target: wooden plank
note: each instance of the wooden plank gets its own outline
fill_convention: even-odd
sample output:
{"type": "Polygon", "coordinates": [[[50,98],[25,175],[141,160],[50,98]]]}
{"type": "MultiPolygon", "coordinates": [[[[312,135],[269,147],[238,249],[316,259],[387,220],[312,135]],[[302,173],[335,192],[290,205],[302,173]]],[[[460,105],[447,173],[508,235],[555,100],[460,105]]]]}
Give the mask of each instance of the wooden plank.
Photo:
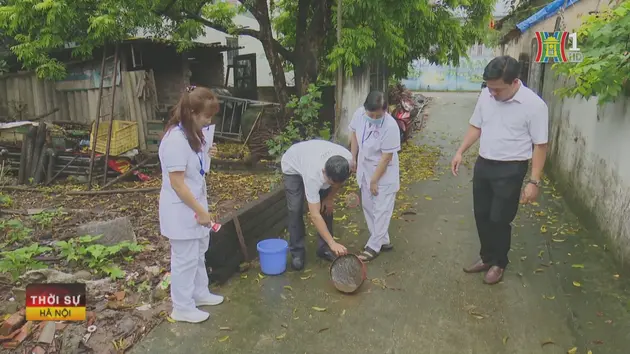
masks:
{"type": "MultiPolygon", "coordinates": [[[[258,238],[261,233],[272,226],[287,214],[286,209],[286,202],[279,200],[280,201],[265,203],[266,211],[263,216],[252,217],[254,214],[250,208],[240,219],[245,242],[248,246],[258,238]]],[[[213,244],[214,249],[223,255],[228,256],[240,249],[235,225],[231,218],[228,223],[224,224],[220,232],[221,236],[216,238],[213,244]]]]}
{"type": "Polygon", "coordinates": [[[128,72],[122,77],[126,78],[125,82],[123,83],[123,87],[125,94],[126,101],[129,106],[129,110],[131,114],[130,119],[138,123],[138,135],[139,140],[140,150],[146,150],[147,147],[146,142],[146,138],[142,132],[144,132],[144,123],[142,120],[142,116],[140,111],[139,102],[135,93],[135,89],[137,82],[134,78],[135,76],[132,72],[128,72]]]}
{"type": "MultiPolygon", "coordinates": [[[[259,200],[252,202],[240,209],[236,213],[241,221],[246,245],[248,249],[252,248],[252,252],[255,252],[255,246],[258,240],[265,235],[269,234],[269,230],[275,232],[274,228],[278,223],[285,224],[287,215],[285,194],[283,187],[259,197],[259,200]]],[[[206,260],[211,267],[225,267],[222,277],[231,275],[233,264],[239,265],[242,260],[242,257],[234,223],[230,216],[221,219],[223,226],[219,233],[213,236],[212,246],[206,253],[206,260]]]]}

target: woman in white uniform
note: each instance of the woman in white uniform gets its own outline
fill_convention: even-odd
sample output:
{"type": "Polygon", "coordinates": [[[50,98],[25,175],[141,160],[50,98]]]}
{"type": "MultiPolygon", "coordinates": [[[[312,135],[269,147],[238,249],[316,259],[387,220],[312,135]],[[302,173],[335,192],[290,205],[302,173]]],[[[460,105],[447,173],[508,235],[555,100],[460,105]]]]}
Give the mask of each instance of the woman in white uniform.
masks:
{"type": "Polygon", "coordinates": [[[378,256],[381,251],[391,250],[393,247],[390,241],[388,230],[394,208],[396,196],[400,186],[399,179],[399,165],[398,152],[401,148],[400,133],[397,123],[387,111],[387,102],[384,93],[379,91],[373,91],[367,97],[363,106],[356,111],[350,124],[351,136],[351,150],[353,157],[353,167],[356,171],[356,176],[361,192],[361,202],[370,235],[369,239],[363,251],[359,256],[363,261],[370,261],[378,256]]]}
{"type": "Polygon", "coordinates": [[[217,305],[223,302],[223,297],[210,293],[208,277],[205,262],[205,254],[209,246],[211,228],[214,223],[208,211],[207,189],[205,176],[210,167],[210,156],[215,150],[212,146],[214,126],[210,125],[212,117],[219,111],[218,99],[208,88],[191,86],[187,88],[173,110],[172,115],[165,128],[165,134],[159,146],[159,155],[162,171],[162,185],[159,203],[159,217],[161,234],[169,239],[171,248],[171,296],[173,305],[172,320],[196,323],[204,321],[209,318],[209,313],[199,310],[199,306],[217,305]]]}

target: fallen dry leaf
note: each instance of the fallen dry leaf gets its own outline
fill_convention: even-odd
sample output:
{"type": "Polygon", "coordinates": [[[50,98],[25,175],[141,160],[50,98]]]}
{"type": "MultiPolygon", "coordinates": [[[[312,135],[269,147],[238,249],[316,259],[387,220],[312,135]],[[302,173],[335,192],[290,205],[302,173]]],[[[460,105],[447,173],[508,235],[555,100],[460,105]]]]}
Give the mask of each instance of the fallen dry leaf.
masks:
{"type": "Polygon", "coordinates": [[[312,307],[313,310],[319,312],[323,312],[327,311],[327,308],[316,307],[312,307]]]}
{"type": "Polygon", "coordinates": [[[286,333],[282,333],[281,335],[276,336],[277,341],[278,340],[281,340],[285,338],[286,337],[286,333]]]}
{"type": "Polygon", "coordinates": [[[574,282],[572,284],[576,287],[581,287],[581,283],[576,281],[572,281],[574,282]]]}
{"type": "Polygon", "coordinates": [[[567,352],[567,354],[576,354],[577,352],[577,347],[574,347],[570,349],[567,352]]]}
{"type": "Polygon", "coordinates": [[[322,328],[318,330],[318,333],[321,333],[328,330],[330,328],[326,327],[324,328],[322,328]]]}
{"type": "Polygon", "coordinates": [[[227,341],[230,337],[229,336],[225,336],[223,337],[218,340],[219,342],[223,342],[227,341]]]}
{"type": "Polygon", "coordinates": [[[285,289],[291,291],[293,290],[291,286],[287,285],[283,287],[285,289]]]}
{"type": "Polygon", "coordinates": [[[508,341],[509,337],[508,336],[504,336],[502,340],[503,341],[503,345],[506,345],[508,341]]]}
{"type": "Polygon", "coordinates": [[[573,268],[583,269],[584,267],[584,265],[582,264],[573,264],[572,267],[573,268]]]}
{"type": "Polygon", "coordinates": [[[300,279],[303,280],[307,280],[311,278],[312,276],[313,275],[309,275],[305,276],[301,276],[300,279]]]}
{"type": "Polygon", "coordinates": [[[230,331],[233,330],[229,327],[220,327],[220,330],[223,331],[230,331]]]}

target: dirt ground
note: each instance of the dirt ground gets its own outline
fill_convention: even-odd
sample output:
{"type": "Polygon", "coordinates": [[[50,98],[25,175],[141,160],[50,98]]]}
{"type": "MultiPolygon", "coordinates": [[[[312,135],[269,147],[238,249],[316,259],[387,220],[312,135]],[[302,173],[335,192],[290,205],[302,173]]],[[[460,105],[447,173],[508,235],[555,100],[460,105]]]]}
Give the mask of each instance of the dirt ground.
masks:
{"type": "MultiPolygon", "coordinates": [[[[63,240],[67,241],[76,236],[75,227],[90,222],[125,217],[130,219],[141,250],[123,252],[112,256],[112,263],[124,273],[117,279],[112,280],[96,266],[91,268],[80,262],[50,251],[38,253],[30,260],[21,262],[16,277],[30,269],[44,267],[50,276],[60,276],[55,270],[97,284],[87,289],[95,289],[93,293],[88,295],[88,323],[57,324],[56,337],[52,344],[39,344],[44,353],[63,353],[69,341],[76,345],[85,332],[87,326],[95,324],[98,329],[80,352],[101,353],[121,353],[165,318],[169,309],[168,292],[159,286],[169,268],[170,251],[167,240],[159,234],[159,224],[157,215],[159,192],[139,192],[89,196],[83,195],[69,195],[68,192],[85,190],[85,186],[69,180],[52,186],[20,190],[0,189],[3,214],[0,220],[0,242],[3,252],[10,252],[30,245],[49,246],[56,241],[63,240]]],[[[278,183],[278,175],[272,172],[251,174],[213,171],[207,177],[209,190],[210,208],[217,219],[228,215],[272,188],[278,183]]],[[[17,292],[23,280],[14,278],[8,273],[0,276],[0,316],[6,319],[20,308],[20,296],[17,292]]],[[[45,322],[31,324],[26,333],[14,333],[10,336],[0,336],[4,351],[31,353],[45,322]],[[10,342],[21,335],[27,338],[16,348],[8,348],[10,342]]],[[[147,171],[152,179],[146,182],[124,182],[112,187],[117,189],[160,188],[161,178],[159,171],[147,171]]],[[[234,154],[224,149],[221,158],[234,158],[234,154]]]]}

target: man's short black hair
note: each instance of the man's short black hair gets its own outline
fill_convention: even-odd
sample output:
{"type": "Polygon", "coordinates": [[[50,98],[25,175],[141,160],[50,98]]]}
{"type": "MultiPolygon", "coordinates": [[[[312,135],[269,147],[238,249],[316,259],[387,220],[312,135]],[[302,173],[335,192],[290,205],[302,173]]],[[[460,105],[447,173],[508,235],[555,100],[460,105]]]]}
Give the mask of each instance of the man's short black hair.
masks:
{"type": "Polygon", "coordinates": [[[483,78],[484,81],[495,80],[502,79],[506,83],[511,84],[514,80],[518,78],[520,71],[520,65],[518,61],[514,58],[510,56],[500,56],[491,60],[484,69],[483,78]]]}
{"type": "Polygon", "coordinates": [[[364,107],[368,112],[372,112],[376,111],[380,109],[387,110],[387,100],[384,93],[381,91],[371,91],[366,98],[364,103],[364,107]]]}
{"type": "Polygon", "coordinates": [[[327,177],[335,183],[343,183],[349,178],[350,174],[350,168],[349,163],[347,159],[338,155],[336,155],[331,157],[326,161],[325,166],[325,172],[327,177]]]}

